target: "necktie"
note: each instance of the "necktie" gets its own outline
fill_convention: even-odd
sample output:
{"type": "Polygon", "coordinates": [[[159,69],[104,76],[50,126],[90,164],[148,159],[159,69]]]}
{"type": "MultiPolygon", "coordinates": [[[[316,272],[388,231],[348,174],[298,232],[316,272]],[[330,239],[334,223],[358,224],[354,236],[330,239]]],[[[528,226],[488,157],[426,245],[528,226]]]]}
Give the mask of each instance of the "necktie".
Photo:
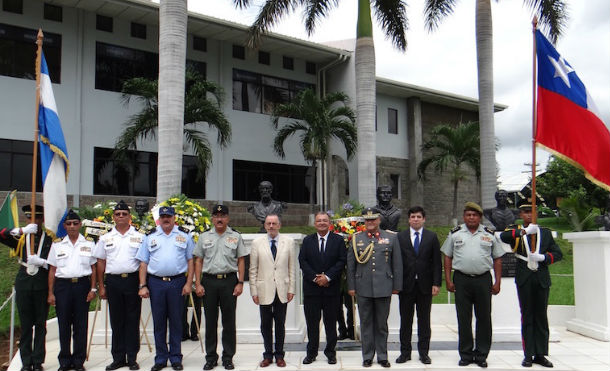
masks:
{"type": "Polygon", "coordinates": [[[271,240],[271,250],[274,261],[275,260],[277,252],[276,242],[275,240],[271,240]]]}
{"type": "Polygon", "coordinates": [[[415,234],[414,246],[414,250],[416,255],[418,254],[418,251],[420,243],[419,232],[416,231],[415,234]]]}
{"type": "Polygon", "coordinates": [[[320,251],[321,255],[324,255],[325,250],[324,239],[325,238],[320,238],[320,251]]]}

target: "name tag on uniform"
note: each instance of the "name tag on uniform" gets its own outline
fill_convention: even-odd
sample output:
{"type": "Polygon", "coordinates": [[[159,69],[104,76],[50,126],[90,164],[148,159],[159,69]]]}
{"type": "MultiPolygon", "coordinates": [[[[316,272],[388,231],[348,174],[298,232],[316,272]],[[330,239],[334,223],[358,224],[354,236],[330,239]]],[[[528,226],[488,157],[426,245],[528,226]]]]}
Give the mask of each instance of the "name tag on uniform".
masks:
{"type": "Polygon", "coordinates": [[[214,245],[212,240],[207,239],[203,241],[203,247],[207,249],[207,248],[211,248],[214,245]]]}
{"type": "Polygon", "coordinates": [[[62,259],[67,258],[68,254],[65,248],[58,248],[56,255],[57,260],[58,259],[62,259]]]}
{"type": "Polygon", "coordinates": [[[150,249],[151,250],[153,250],[157,248],[157,241],[155,239],[151,239],[149,243],[150,249]]]}
{"type": "Polygon", "coordinates": [[[464,245],[464,241],[458,239],[454,241],[454,246],[456,247],[460,247],[464,245]]]}

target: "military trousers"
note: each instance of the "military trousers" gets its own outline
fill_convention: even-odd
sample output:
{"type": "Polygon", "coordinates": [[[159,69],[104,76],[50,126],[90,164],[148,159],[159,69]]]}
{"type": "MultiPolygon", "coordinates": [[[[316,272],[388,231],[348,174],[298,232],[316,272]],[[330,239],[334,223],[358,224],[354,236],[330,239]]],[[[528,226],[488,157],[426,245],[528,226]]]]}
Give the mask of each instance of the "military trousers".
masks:
{"type": "Polygon", "coordinates": [[[357,295],[358,306],[358,310],[360,318],[362,346],[362,355],[364,360],[372,360],[376,352],[378,361],[388,360],[387,350],[388,328],[388,319],[391,301],[391,297],[366,297],[357,295]]]}
{"type": "Polygon", "coordinates": [[[123,275],[117,274],[107,274],[105,279],[107,299],[109,307],[110,319],[112,331],[112,340],[111,353],[114,361],[132,363],[136,361],[140,346],[139,331],[141,307],[141,299],[138,293],[138,286],[139,282],[138,271],[132,273],[123,275]]]}
{"type": "Polygon", "coordinates": [[[217,329],[219,308],[221,313],[222,333],[222,361],[231,361],[236,351],[236,309],[237,297],[233,295],[233,291],[238,281],[236,273],[229,273],[218,279],[216,275],[203,274],[201,281],[206,293],[203,297],[203,304],[205,320],[205,336],[206,362],[216,362],[219,357],[217,351],[217,329]]]}
{"type": "Polygon", "coordinates": [[[417,309],[418,352],[420,356],[427,356],[429,352],[430,341],[431,335],[430,318],[432,300],[432,296],[431,292],[423,294],[416,283],[410,292],[401,292],[399,295],[399,308],[401,321],[400,324],[400,348],[401,354],[406,356],[411,354],[412,346],[411,342],[413,318],[415,313],[415,309],[417,309]]]}
{"type": "Polygon", "coordinates": [[[491,309],[491,296],[492,278],[489,272],[479,275],[471,276],[455,270],[453,280],[455,287],[455,302],[458,324],[458,348],[461,360],[485,361],[491,348],[492,336],[491,309]],[[473,342],[472,325],[472,321],[473,307],[476,318],[475,332],[476,338],[473,342]]]}
{"type": "Polygon", "coordinates": [[[58,357],[59,363],[61,367],[76,366],[82,366],[85,361],[86,356],[89,304],[87,301],[87,296],[90,290],[90,277],[87,276],[76,279],[55,278],[54,293],[56,300],[56,311],[59,331],[60,349],[58,357]],[[71,348],[71,340],[74,341],[71,348]]]}
{"type": "Polygon", "coordinates": [[[517,290],[521,311],[521,327],[524,355],[528,357],[539,355],[548,355],[549,328],[548,321],[547,312],[549,293],[549,288],[543,288],[540,284],[536,275],[530,275],[529,279],[524,282],[521,286],[517,286],[517,290]]]}
{"type": "Polygon", "coordinates": [[[20,357],[24,366],[44,363],[46,353],[45,349],[46,325],[46,321],[48,316],[49,306],[47,302],[48,287],[48,283],[47,279],[48,273],[47,269],[40,268],[38,273],[33,276],[27,275],[25,267],[21,266],[16,278],[15,285],[17,310],[19,315],[21,328],[21,334],[19,343],[20,357]]]}

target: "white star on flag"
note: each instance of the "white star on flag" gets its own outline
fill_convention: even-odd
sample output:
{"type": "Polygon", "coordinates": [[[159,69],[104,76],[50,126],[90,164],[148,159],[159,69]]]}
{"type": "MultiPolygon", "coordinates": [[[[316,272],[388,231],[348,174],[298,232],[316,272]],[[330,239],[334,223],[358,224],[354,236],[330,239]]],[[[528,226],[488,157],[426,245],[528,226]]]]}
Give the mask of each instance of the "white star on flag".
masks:
{"type": "Polygon", "coordinates": [[[569,66],[563,57],[560,56],[557,60],[548,55],[548,57],[555,69],[555,73],[553,77],[560,77],[569,88],[571,88],[568,75],[569,73],[574,72],[574,69],[569,66]]]}

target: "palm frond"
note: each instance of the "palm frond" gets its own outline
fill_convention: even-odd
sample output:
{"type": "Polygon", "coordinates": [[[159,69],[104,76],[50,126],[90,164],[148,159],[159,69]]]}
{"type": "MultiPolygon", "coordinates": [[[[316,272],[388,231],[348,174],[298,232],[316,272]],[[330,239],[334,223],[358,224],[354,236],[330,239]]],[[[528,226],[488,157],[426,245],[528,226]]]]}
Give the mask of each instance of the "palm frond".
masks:
{"type": "Polygon", "coordinates": [[[211,149],[210,148],[210,144],[205,134],[198,130],[194,129],[185,128],[184,133],[186,140],[193,149],[197,160],[198,167],[197,176],[197,180],[204,180],[208,170],[212,163],[213,158],[211,149]]]}
{"type": "Polygon", "coordinates": [[[381,24],[387,38],[391,39],[394,46],[401,51],[405,51],[407,47],[406,32],[408,28],[408,19],[406,13],[406,7],[402,0],[376,0],[374,6],[377,19],[381,24]]]}
{"type": "Polygon", "coordinates": [[[246,44],[252,48],[257,48],[260,44],[262,35],[268,32],[269,28],[273,27],[283,17],[292,11],[304,1],[302,0],[268,0],[262,7],[253,24],[249,29],[249,35],[246,44]]]}
{"type": "Polygon", "coordinates": [[[279,129],[277,131],[274,141],[273,148],[275,153],[281,158],[285,158],[285,154],[283,146],[285,141],[290,137],[300,131],[307,131],[307,127],[302,124],[298,122],[292,122],[292,123],[285,125],[279,129]]]}
{"type": "Polygon", "coordinates": [[[453,14],[454,7],[456,3],[456,0],[426,0],[424,9],[425,25],[426,29],[430,32],[438,28],[442,20],[449,15],[453,14]]]}
{"type": "Polygon", "coordinates": [[[553,43],[557,42],[558,37],[562,35],[567,25],[568,18],[567,3],[563,0],[525,0],[525,4],[538,16],[540,25],[545,33],[549,35],[549,37],[553,43]]]}
{"type": "Polygon", "coordinates": [[[329,10],[334,6],[334,7],[338,6],[338,0],[309,0],[305,1],[306,5],[304,13],[305,17],[305,28],[308,35],[311,36],[314,31],[316,23],[319,19],[327,15],[329,10]]]}

